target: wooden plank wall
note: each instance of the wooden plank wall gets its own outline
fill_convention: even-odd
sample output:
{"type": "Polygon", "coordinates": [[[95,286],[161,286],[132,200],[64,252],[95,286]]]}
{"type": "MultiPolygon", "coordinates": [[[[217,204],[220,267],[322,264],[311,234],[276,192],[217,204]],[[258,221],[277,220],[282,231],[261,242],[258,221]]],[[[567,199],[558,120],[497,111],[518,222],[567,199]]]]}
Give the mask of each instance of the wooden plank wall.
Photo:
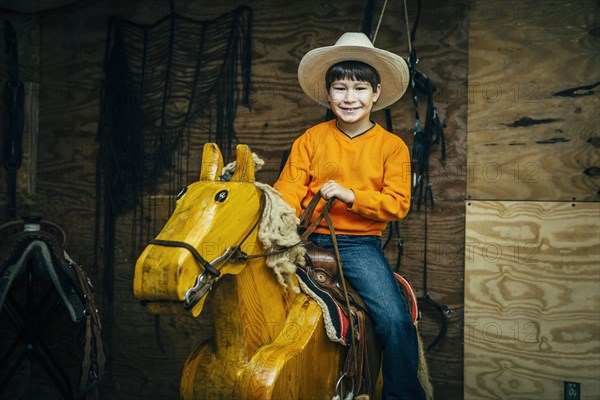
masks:
{"type": "Polygon", "coordinates": [[[465,261],[465,300],[464,389],[465,399],[563,399],[565,382],[580,383],[580,399],[596,399],[600,394],[598,379],[600,372],[599,332],[600,328],[600,178],[597,172],[600,161],[598,145],[600,95],[597,84],[600,80],[598,27],[599,5],[594,1],[498,2],[483,0],[471,4],[469,48],[468,176],[467,190],[465,261]]]}
{"type": "MultiPolygon", "coordinates": [[[[36,181],[35,192],[19,194],[20,216],[35,214],[59,223],[69,234],[68,253],[88,269],[96,287],[99,307],[103,308],[102,269],[94,269],[95,177],[97,146],[95,138],[98,121],[99,92],[108,20],[113,14],[140,23],[152,23],[169,13],[169,2],[158,0],[104,1],[88,1],[31,15],[35,26],[19,29],[19,38],[31,37],[39,26],[39,52],[30,49],[40,59],[26,62],[27,68],[39,68],[39,75],[29,74],[25,80],[39,84],[39,125],[36,181]]],[[[467,170],[466,166],[467,54],[469,12],[465,4],[423,0],[415,47],[420,58],[419,69],[431,78],[437,89],[435,101],[446,131],[447,159],[443,162],[438,148],[434,146],[430,163],[435,206],[427,212],[413,210],[400,226],[404,249],[400,271],[414,284],[418,295],[423,295],[424,248],[428,249],[428,296],[451,310],[446,337],[428,356],[435,391],[448,400],[462,399],[464,222],[467,170]]],[[[276,179],[282,154],[306,128],[323,120],[325,113],[302,94],[296,79],[297,66],[302,55],[312,48],[332,44],[343,32],[360,30],[366,1],[324,2],[310,0],[296,4],[281,0],[272,0],[253,3],[253,80],[252,110],[240,106],[236,122],[238,140],[251,146],[266,162],[256,178],[270,184],[276,179]]],[[[118,219],[116,256],[115,311],[111,349],[112,364],[99,390],[102,399],[178,399],[180,372],[186,358],[199,344],[213,338],[210,312],[195,320],[186,315],[153,316],[146,311],[132,295],[133,268],[136,254],[132,253],[131,215],[118,219]]],[[[408,54],[403,2],[388,2],[376,42],[378,46],[402,55],[408,54]]],[[[35,363],[17,374],[0,398],[22,398],[30,393],[46,398],[57,397],[56,391],[35,363]],[[29,371],[35,371],[37,378],[29,384],[29,371]]],[[[233,10],[244,3],[240,1],[203,2],[178,0],[174,4],[178,13],[197,19],[210,19],[233,10]]],[[[393,130],[411,146],[414,127],[414,105],[407,95],[392,108],[393,130]]],[[[438,313],[424,302],[420,329],[426,343],[431,343],[440,326],[438,313]]],[[[50,342],[62,354],[73,354],[78,341],[65,339],[50,342]]],[[[67,329],[72,333],[74,326],[64,319],[48,335],[67,329]]],[[[4,339],[11,324],[0,313],[0,334],[4,339]]],[[[387,252],[393,265],[397,257],[394,237],[387,252]]],[[[156,216],[157,224],[169,214],[166,203],[156,216]]],[[[407,2],[411,25],[416,13],[415,2],[407,2]]],[[[76,361],[64,356],[62,360],[74,372],[78,366],[76,361]]],[[[6,187],[1,187],[0,207],[6,205],[6,187]]],[[[373,117],[385,126],[385,115],[381,111],[373,117]]],[[[375,21],[379,15],[383,2],[377,2],[375,21]]],[[[5,341],[0,339],[0,355],[5,341]]],[[[426,113],[421,103],[421,116],[426,113]]]]}

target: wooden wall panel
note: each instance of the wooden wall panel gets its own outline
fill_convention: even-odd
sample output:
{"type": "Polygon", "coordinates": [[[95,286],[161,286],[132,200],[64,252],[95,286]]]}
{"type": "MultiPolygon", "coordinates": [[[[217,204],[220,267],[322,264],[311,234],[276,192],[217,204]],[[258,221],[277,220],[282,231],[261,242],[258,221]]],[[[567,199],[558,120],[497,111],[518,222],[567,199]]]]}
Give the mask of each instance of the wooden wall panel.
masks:
{"type": "MultiPolygon", "coordinates": [[[[463,313],[464,219],[464,203],[442,200],[435,203],[434,209],[428,209],[427,213],[412,211],[406,219],[401,222],[399,227],[403,243],[403,253],[399,272],[410,280],[418,298],[428,295],[433,302],[448,309],[448,314],[444,317],[434,304],[423,300],[418,301],[422,317],[418,327],[426,348],[432,345],[443,326],[445,320],[447,331],[437,346],[430,351],[427,357],[436,394],[446,399],[463,399],[462,388],[457,387],[457,382],[462,382],[463,356],[463,313]]],[[[385,251],[393,267],[397,261],[396,238],[393,234],[385,251]]],[[[388,232],[383,233],[386,240],[388,232]]]]}
{"type": "Polygon", "coordinates": [[[563,399],[563,382],[568,381],[581,383],[581,399],[597,399],[600,395],[600,265],[600,203],[469,201],[467,205],[465,259],[465,399],[563,399]]]}
{"type": "MultiPolygon", "coordinates": [[[[19,70],[19,79],[24,83],[24,107],[26,111],[24,117],[22,160],[21,168],[17,171],[17,179],[18,205],[28,201],[28,197],[35,193],[37,158],[37,153],[39,105],[39,45],[40,35],[39,17],[35,15],[25,15],[17,13],[5,13],[3,20],[3,24],[7,22],[11,24],[16,33],[17,39],[19,70]]],[[[0,56],[0,77],[2,84],[2,91],[4,94],[4,83],[8,73],[8,62],[5,43],[5,31],[3,26],[0,36],[3,51],[0,56]]],[[[7,171],[2,163],[0,170],[0,193],[7,192],[7,171]]],[[[5,114],[3,110],[0,114],[0,126],[4,126],[5,114]]]]}
{"type": "Polygon", "coordinates": [[[468,199],[600,201],[600,155],[598,140],[600,97],[600,67],[598,55],[600,51],[597,23],[600,7],[596,1],[580,0],[566,3],[558,1],[506,1],[498,2],[481,0],[472,3],[469,45],[469,92],[468,199]]]}
{"type": "MultiPolygon", "coordinates": [[[[29,69],[39,66],[39,145],[35,193],[22,196],[20,215],[37,214],[59,223],[69,234],[68,253],[88,269],[97,289],[99,308],[104,309],[103,270],[94,268],[95,180],[97,145],[95,138],[98,120],[99,92],[108,20],[113,14],[140,23],[152,23],[169,13],[169,3],[162,0],[103,1],[83,2],[35,14],[42,32],[36,61],[27,63],[29,69]]],[[[464,204],[467,177],[466,148],[468,9],[459,4],[423,0],[415,47],[420,57],[419,69],[431,78],[436,87],[435,101],[446,131],[448,158],[442,162],[439,148],[434,146],[430,163],[435,206],[427,212],[413,210],[400,226],[405,248],[400,271],[414,284],[418,295],[423,295],[424,248],[427,241],[428,295],[451,309],[447,334],[439,346],[428,355],[435,390],[449,400],[462,399],[464,204]]],[[[311,0],[295,4],[280,0],[253,2],[253,89],[251,110],[240,105],[236,121],[237,140],[247,144],[265,160],[265,167],[256,175],[259,180],[269,183],[276,181],[282,154],[306,128],[324,119],[325,111],[306,98],[297,83],[297,65],[303,54],[314,47],[332,44],[343,32],[360,30],[366,1],[326,2],[311,0]]],[[[132,246],[133,215],[124,215],[118,219],[117,232],[115,298],[113,337],[110,348],[113,363],[100,388],[100,397],[110,399],[173,399],[178,397],[180,372],[186,358],[197,345],[213,338],[211,315],[205,313],[198,320],[185,315],[162,315],[157,319],[143,308],[132,294],[133,266],[137,255],[132,246]]],[[[402,2],[389,2],[375,44],[404,56],[408,51],[402,2]]],[[[178,0],[174,2],[178,13],[197,19],[212,19],[247,3],[235,0],[205,2],[178,0]]],[[[409,95],[392,107],[393,130],[411,146],[414,127],[414,107],[409,95]]],[[[433,340],[439,329],[436,312],[424,306],[420,329],[427,343],[433,340]]],[[[158,193],[157,214],[147,214],[150,226],[161,227],[170,205],[162,196],[171,192],[158,193]]],[[[190,163],[200,165],[199,147],[205,139],[201,138],[191,147],[190,163]]],[[[35,386],[36,395],[52,399],[52,389],[35,386]]],[[[391,243],[387,253],[394,265],[396,260],[395,243],[391,243]]],[[[410,24],[416,13],[415,2],[408,2],[410,24]]],[[[385,125],[385,113],[377,112],[373,118],[385,125]]],[[[383,2],[377,2],[375,20],[379,15],[383,2]]],[[[178,183],[167,190],[180,190],[178,183]]],[[[169,174],[164,180],[180,178],[169,174]]],[[[0,207],[6,200],[2,191],[0,207]]],[[[421,116],[425,113],[421,97],[421,116]]]]}

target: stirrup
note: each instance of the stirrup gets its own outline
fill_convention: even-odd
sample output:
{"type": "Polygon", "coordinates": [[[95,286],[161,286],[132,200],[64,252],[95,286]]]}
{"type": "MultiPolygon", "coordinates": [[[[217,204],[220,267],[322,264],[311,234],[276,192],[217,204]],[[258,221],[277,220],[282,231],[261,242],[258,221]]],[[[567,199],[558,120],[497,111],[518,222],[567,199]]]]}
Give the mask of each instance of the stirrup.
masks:
{"type": "Polygon", "coordinates": [[[354,377],[349,377],[347,373],[344,371],[336,383],[335,390],[335,395],[332,400],[354,400],[354,383],[355,385],[354,377]],[[347,379],[351,379],[351,391],[347,393],[344,398],[344,381],[347,379]]]}

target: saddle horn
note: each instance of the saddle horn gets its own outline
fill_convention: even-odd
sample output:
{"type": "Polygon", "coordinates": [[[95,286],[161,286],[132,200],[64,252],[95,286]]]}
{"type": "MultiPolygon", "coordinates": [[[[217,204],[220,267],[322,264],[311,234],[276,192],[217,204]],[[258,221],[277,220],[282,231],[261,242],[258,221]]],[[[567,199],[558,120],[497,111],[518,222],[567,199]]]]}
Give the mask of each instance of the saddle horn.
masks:
{"type": "Polygon", "coordinates": [[[249,183],[253,183],[255,178],[254,159],[251,150],[248,145],[240,144],[236,146],[236,168],[231,180],[232,182],[249,183]]]}
{"type": "Polygon", "coordinates": [[[223,168],[223,158],[221,153],[216,143],[207,143],[204,144],[202,157],[201,164],[200,181],[213,181],[218,180],[219,177],[223,168]]]}

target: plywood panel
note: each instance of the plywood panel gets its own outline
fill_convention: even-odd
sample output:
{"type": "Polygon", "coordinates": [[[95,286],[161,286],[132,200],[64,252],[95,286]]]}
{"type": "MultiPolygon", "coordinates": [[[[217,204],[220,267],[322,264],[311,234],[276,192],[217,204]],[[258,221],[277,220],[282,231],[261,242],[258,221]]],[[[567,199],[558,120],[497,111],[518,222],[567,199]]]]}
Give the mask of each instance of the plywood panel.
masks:
{"type": "Polygon", "coordinates": [[[465,279],[465,343],[464,347],[465,379],[465,399],[563,399],[563,381],[581,382],[581,399],[597,399],[600,395],[600,256],[600,203],[475,201],[468,201],[466,209],[465,279]]]}
{"type": "Polygon", "coordinates": [[[599,62],[600,42],[596,33],[600,6],[597,2],[586,0],[568,2],[552,1],[505,1],[501,2],[481,0],[472,5],[469,44],[468,186],[467,192],[470,199],[600,201],[600,176],[597,172],[600,165],[598,137],[600,98],[600,66],[599,62]]]}

